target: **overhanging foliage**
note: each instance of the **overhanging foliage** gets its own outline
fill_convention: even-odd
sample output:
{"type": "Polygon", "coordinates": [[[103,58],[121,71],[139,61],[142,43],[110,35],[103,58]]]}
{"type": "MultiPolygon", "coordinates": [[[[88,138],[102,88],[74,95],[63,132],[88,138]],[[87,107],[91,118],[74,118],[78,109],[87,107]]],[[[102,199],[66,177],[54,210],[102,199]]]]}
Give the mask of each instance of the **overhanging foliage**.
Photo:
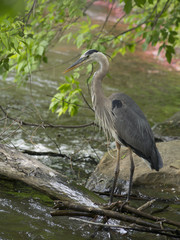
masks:
{"type": "MultiPolygon", "coordinates": [[[[59,41],[65,40],[70,43],[75,45],[79,48],[88,49],[93,48],[105,52],[108,47],[114,58],[118,53],[125,54],[127,51],[134,52],[138,42],[142,42],[143,49],[146,50],[149,45],[155,46],[158,44],[159,50],[159,54],[164,48],[167,61],[170,63],[175,53],[175,48],[180,43],[178,39],[180,18],[180,0],[120,0],[115,2],[115,0],[110,1],[112,6],[107,15],[106,19],[102,25],[92,23],[90,18],[86,14],[86,10],[96,1],[78,0],[53,0],[49,1],[45,0],[14,0],[14,4],[9,9],[7,1],[3,0],[1,3],[0,8],[5,10],[0,11],[0,24],[1,28],[0,37],[0,73],[5,79],[9,72],[14,72],[15,76],[15,81],[20,84],[29,79],[30,74],[37,69],[42,62],[49,63],[46,54],[49,48],[59,41]],[[123,13],[111,29],[107,29],[106,26],[113,7],[119,7],[123,9],[123,13]],[[123,23],[126,29],[123,31],[116,27],[119,22],[123,23]],[[76,31],[70,31],[73,27],[76,31]]],[[[55,111],[60,115],[68,110],[71,116],[78,112],[79,99],[78,95],[80,90],[76,83],[73,89],[65,91],[64,85],[59,88],[57,94],[52,100],[50,108],[55,111]],[[57,95],[62,96],[58,99],[57,95]]],[[[66,79],[72,87],[72,77],[66,79]]],[[[90,73],[92,67],[88,66],[90,73]]]]}

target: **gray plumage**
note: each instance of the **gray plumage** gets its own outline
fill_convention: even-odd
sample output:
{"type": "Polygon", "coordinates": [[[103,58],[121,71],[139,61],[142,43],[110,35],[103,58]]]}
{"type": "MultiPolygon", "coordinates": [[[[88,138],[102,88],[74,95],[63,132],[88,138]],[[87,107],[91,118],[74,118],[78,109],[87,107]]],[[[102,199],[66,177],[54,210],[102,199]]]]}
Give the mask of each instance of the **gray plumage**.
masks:
{"type": "Polygon", "coordinates": [[[154,137],[150,126],[146,118],[141,110],[137,104],[127,95],[123,93],[116,93],[107,98],[104,94],[102,88],[102,80],[106,75],[109,69],[109,63],[107,57],[102,53],[92,49],[86,52],[72,65],[64,72],[67,72],[84,63],[89,62],[95,61],[99,63],[100,67],[94,74],[92,84],[91,90],[92,102],[95,113],[96,119],[102,127],[107,137],[111,136],[115,139],[117,148],[117,164],[115,173],[115,177],[111,194],[110,201],[112,202],[114,190],[119,172],[120,152],[121,144],[122,144],[129,148],[130,153],[131,167],[130,182],[129,186],[128,199],[129,200],[133,174],[134,172],[134,166],[133,159],[131,150],[136,153],[136,154],[146,160],[149,164],[151,168],[157,171],[162,168],[163,164],[161,157],[155,143],[154,137]]]}
{"type": "Polygon", "coordinates": [[[138,106],[130,97],[125,94],[121,93],[117,93],[110,96],[109,98],[112,103],[112,113],[114,116],[114,124],[116,131],[116,137],[118,141],[128,147],[128,146],[139,156],[148,161],[152,169],[159,170],[163,165],[161,157],[155,144],[154,137],[150,126],[146,118],[141,110],[138,106]]]}

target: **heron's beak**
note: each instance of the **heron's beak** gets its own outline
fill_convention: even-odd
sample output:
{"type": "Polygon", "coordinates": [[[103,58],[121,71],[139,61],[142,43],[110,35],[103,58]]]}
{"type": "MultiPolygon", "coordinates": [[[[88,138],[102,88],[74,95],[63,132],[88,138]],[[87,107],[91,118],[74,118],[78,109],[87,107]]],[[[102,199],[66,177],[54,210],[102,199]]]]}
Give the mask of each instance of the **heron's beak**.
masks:
{"type": "Polygon", "coordinates": [[[86,57],[82,57],[80,58],[68,68],[63,72],[66,73],[72,70],[73,69],[77,68],[78,67],[81,65],[82,65],[86,62],[87,58],[86,57]]]}

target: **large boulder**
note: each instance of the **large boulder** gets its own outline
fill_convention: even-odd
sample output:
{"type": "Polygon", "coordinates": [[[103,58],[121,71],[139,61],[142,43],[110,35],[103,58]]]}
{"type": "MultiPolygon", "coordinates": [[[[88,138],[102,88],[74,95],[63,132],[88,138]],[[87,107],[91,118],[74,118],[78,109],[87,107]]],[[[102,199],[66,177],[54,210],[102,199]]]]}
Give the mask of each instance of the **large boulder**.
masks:
{"type": "Polygon", "coordinates": [[[180,139],[180,111],[176,113],[172,116],[172,117],[161,123],[156,124],[153,128],[152,127],[156,139],[163,140],[163,141],[175,139],[180,139]]]}
{"type": "MultiPolygon", "coordinates": [[[[133,185],[147,185],[151,184],[156,185],[170,186],[174,187],[178,191],[180,191],[180,140],[173,140],[175,141],[157,143],[157,146],[162,157],[164,164],[163,168],[158,172],[154,170],[151,170],[143,160],[135,154],[133,152],[133,156],[135,164],[135,170],[133,180],[133,185]]],[[[109,189],[112,185],[116,163],[116,150],[106,153],[97,166],[95,170],[90,177],[87,182],[86,187],[91,190],[100,192],[109,191],[109,189]]],[[[127,187],[129,178],[130,170],[130,161],[129,156],[128,149],[122,146],[122,150],[120,166],[120,172],[118,181],[118,185],[125,186],[127,187]]]]}

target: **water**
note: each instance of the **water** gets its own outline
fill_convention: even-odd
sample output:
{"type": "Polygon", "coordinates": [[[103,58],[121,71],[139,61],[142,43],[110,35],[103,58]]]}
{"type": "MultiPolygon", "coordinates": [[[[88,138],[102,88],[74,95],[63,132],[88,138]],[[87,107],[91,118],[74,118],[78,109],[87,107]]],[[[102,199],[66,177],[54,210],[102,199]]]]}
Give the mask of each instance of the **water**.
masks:
{"type": "MultiPolygon", "coordinates": [[[[27,127],[9,120],[5,122],[0,120],[1,129],[0,134],[0,142],[21,149],[27,149],[37,151],[49,151],[60,152],[66,156],[61,158],[47,157],[38,157],[39,160],[61,172],[68,176],[69,179],[74,180],[79,184],[85,184],[87,178],[107,149],[105,136],[95,127],[91,127],[80,129],[63,129],[36,127],[27,127]]],[[[0,180],[0,240],[8,240],[33,239],[37,240],[46,239],[73,239],[87,239],[93,231],[93,227],[91,228],[66,217],[58,217],[52,218],[50,215],[53,205],[52,200],[25,185],[18,182],[0,180]]],[[[110,77],[106,77],[104,81],[104,90],[107,95],[117,91],[122,91],[131,96],[139,105],[147,116],[151,124],[163,121],[174,114],[178,109],[178,96],[179,92],[178,83],[180,75],[178,72],[168,70],[167,68],[146,56],[138,49],[137,53],[122,57],[120,55],[110,63],[110,77]]],[[[64,82],[64,75],[61,73],[72,63],[71,59],[80,53],[73,46],[57,45],[54,49],[49,52],[49,61],[48,65],[41,65],[41,71],[33,73],[31,81],[28,82],[26,86],[17,87],[13,80],[13,76],[9,76],[8,81],[0,81],[1,100],[1,104],[11,117],[27,122],[40,124],[48,122],[53,124],[72,125],[85,124],[94,120],[94,113],[88,110],[81,109],[77,117],[72,118],[67,115],[59,118],[48,110],[51,98],[56,92],[57,87],[64,82]]],[[[122,239],[152,239],[152,234],[134,233],[127,235],[123,235],[122,239]]],[[[171,204],[169,208],[164,212],[167,217],[173,216],[178,218],[179,206],[171,204]]],[[[80,84],[88,100],[91,100],[85,83],[86,76],[83,72],[80,79],[80,84]]],[[[162,193],[161,188],[158,191],[161,192],[161,197],[176,197],[178,194],[172,189],[165,190],[162,193]]],[[[144,193],[142,194],[156,196],[157,194],[157,189],[139,190],[144,193]]],[[[96,239],[109,239],[109,232],[104,231],[98,234],[96,239]]],[[[119,233],[113,232],[114,239],[119,239],[119,233]]],[[[157,240],[165,238],[157,236],[157,240]]],[[[156,205],[156,207],[162,207],[162,205],[156,205]]],[[[2,112],[0,118],[3,118],[2,112]]]]}
{"type": "MultiPolygon", "coordinates": [[[[0,240],[19,240],[23,239],[36,240],[44,240],[42,239],[50,240],[69,239],[76,240],[87,239],[94,233],[95,227],[87,225],[73,219],[66,217],[51,217],[50,212],[52,211],[53,201],[46,196],[17,181],[5,180],[0,180],[0,240]]],[[[118,231],[112,230],[109,234],[109,231],[105,230],[98,233],[95,239],[109,239],[110,235],[115,239],[119,239],[120,235],[122,240],[137,239],[143,239],[144,236],[147,240],[156,239],[164,239],[164,237],[156,236],[146,233],[134,233],[132,232],[127,234],[126,230],[120,229],[118,231]]],[[[179,205],[171,204],[167,209],[158,215],[160,217],[164,216],[175,221],[178,221],[180,214],[180,210],[179,205]]],[[[164,197],[169,198],[173,196],[172,192],[165,190],[165,192],[160,191],[156,197],[164,197]]],[[[168,204],[166,203],[156,203],[150,208],[148,212],[159,209],[168,204]]],[[[148,196],[153,195],[155,190],[148,191],[150,190],[143,187],[141,190],[142,194],[148,194],[148,196]]],[[[135,207],[144,203],[143,202],[134,202],[135,207]]],[[[114,222],[109,222],[109,224],[120,224],[116,221],[114,222]]]]}
{"type": "Polygon", "coordinates": [[[1,210],[0,214],[1,218],[0,223],[1,227],[0,228],[0,239],[11,239],[15,240],[28,239],[32,240],[35,239],[64,239],[64,236],[66,236],[66,239],[81,239],[81,233],[77,231],[75,234],[74,229],[78,226],[74,222],[69,220],[66,216],[62,218],[64,219],[52,218],[50,214],[51,207],[47,207],[44,203],[40,203],[36,200],[27,198],[20,199],[13,196],[3,195],[1,194],[0,202],[1,210]]]}

